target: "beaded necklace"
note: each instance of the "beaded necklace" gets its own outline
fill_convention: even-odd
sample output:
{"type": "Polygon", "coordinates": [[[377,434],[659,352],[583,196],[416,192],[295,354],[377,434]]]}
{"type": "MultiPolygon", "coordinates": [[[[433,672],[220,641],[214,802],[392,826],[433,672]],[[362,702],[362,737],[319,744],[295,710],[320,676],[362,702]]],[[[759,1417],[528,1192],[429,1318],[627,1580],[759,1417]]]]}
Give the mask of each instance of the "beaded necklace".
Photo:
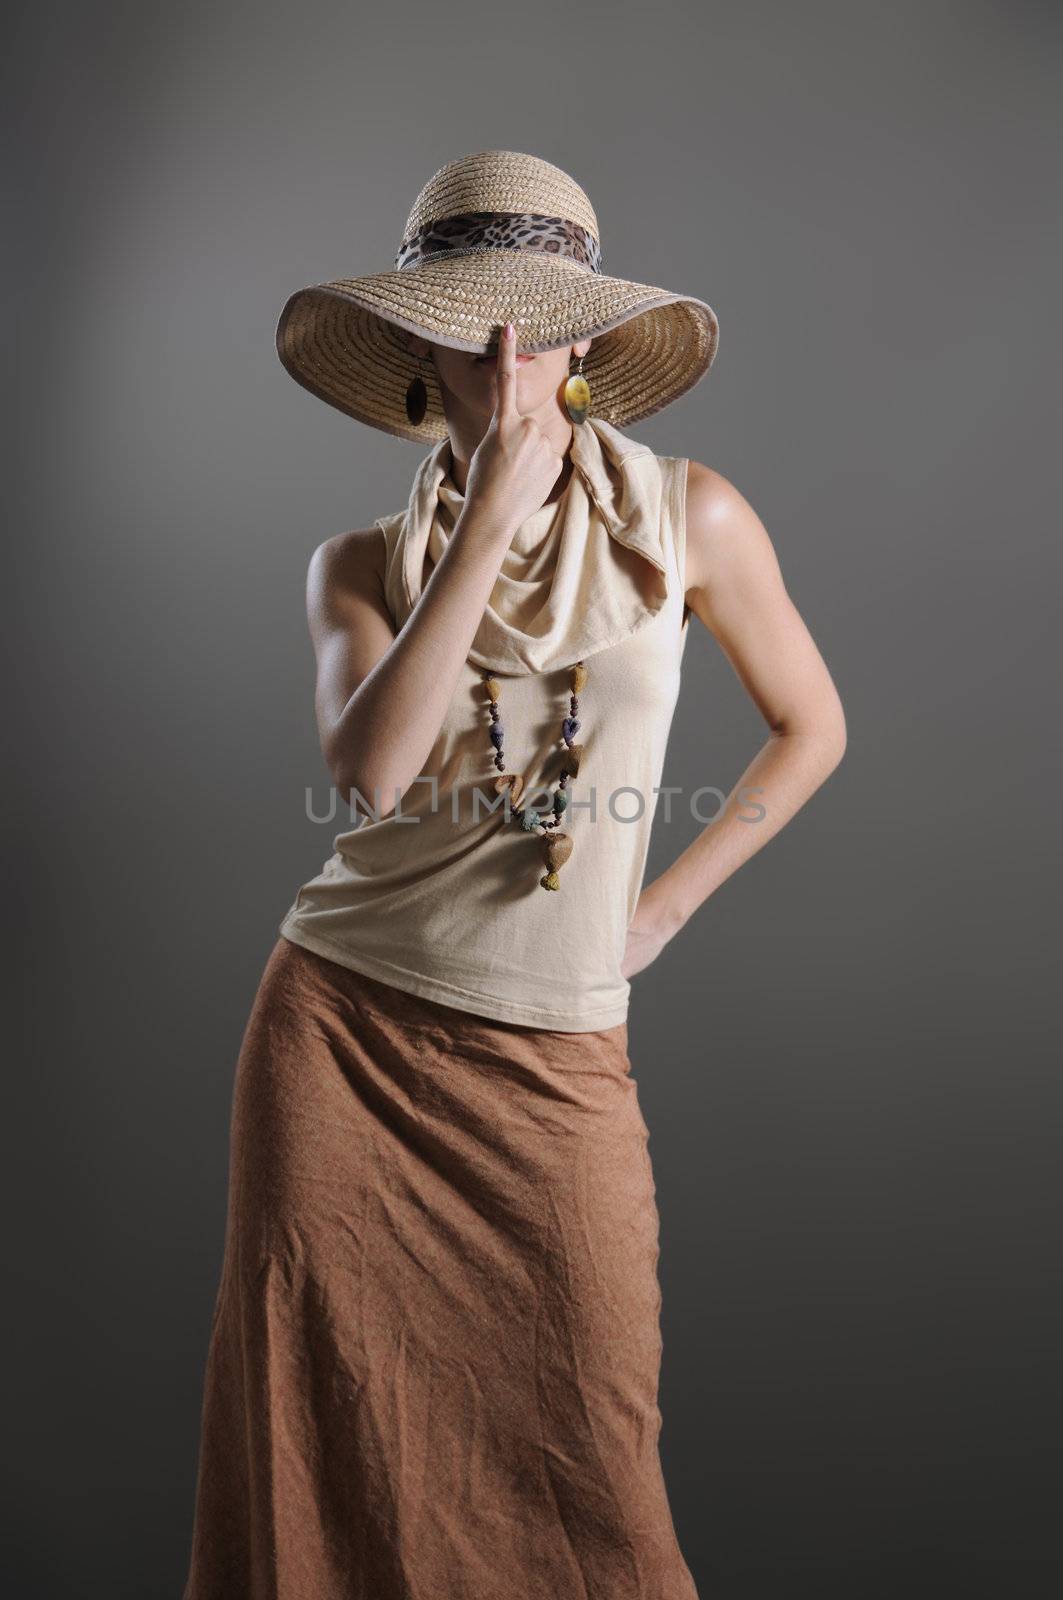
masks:
{"type": "Polygon", "coordinates": [[[565,759],[551,802],[551,814],[538,812],[532,807],[517,809],[525,788],[523,774],[506,773],[503,749],[504,729],[499,713],[500,685],[496,678],[485,672],[484,677],[491,721],[489,737],[494,750],[494,763],[500,775],[495,780],[495,791],[502,795],[509,789],[508,806],[510,818],[517,821],[524,833],[539,830],[538,835],[544,842],[544,857],[548,870],[539,880],[540,886],[548,890],[560,889],[559,870],[571,856],[573,845],[572,836],[559,830],[562,817],[568,806],[568,785],[570,777],[578,776],[584,746],[572,742],[581,725],[577,715],[579,707],[578,697],[586,684],[588,675],[584,661],[579,661],[571,667],[569,711],[562,721],[560,734],[566,750],[565,759]]]}

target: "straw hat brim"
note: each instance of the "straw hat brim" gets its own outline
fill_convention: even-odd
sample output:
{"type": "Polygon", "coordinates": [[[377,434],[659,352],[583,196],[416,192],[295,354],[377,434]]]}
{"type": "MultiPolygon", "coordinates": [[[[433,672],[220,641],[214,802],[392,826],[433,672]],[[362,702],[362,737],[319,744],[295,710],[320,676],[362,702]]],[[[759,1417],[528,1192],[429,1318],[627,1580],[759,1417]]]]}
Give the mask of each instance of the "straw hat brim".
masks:
{"type": "Polygon", "coordinates": [[[591,389],[591,412],[618,427],[652,415],[692,388],[707,372],[716,354],[720,330],[715,312],[705,301],[655,286],[590,272],[573,261],[541,251],[493,250],[421,262],[418,266],[314,285],[294,292],[283,308],[276,335],[279,356],[289,374],[310,392],[360,422],[413,441],[431,443],[443,439],[448,429],[432,362],[414,359],[397,330],[404,329],[439,344],[481,354],[492,348],[505,319],[516,323],[518,351],[542,352],[592,336],[593,342],[582,369],[591,389]],[[405,396],[412,377],[422,376],[428,395],[426,415],[418,425],[408,421],[405,396]]]}

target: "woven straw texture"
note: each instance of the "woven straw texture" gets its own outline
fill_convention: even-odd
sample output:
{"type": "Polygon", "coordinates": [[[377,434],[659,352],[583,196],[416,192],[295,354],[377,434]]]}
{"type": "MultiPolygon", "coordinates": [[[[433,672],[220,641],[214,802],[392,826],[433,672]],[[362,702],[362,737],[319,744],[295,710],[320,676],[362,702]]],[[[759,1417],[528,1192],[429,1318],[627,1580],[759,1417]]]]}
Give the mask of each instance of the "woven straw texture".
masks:
{"type": "MultiPolygon", "coordinates": [[[[402,329],[456,349],[482,354],[493,347],[507,318],[515,322],[518,350],[536,352],[567,346],[586,336],[594,340],[582,367],[592,392],[591,413],[619,427],[658,412],[696,384],[708,371],[718,347],[718,320],[710,305],[695,297],[595,271],[577,261],[539,249],[489,247],[434,256],[407,267],[309,286],[289,296],[277,329],[277,350],[287,371],[307,390],[358,421],[398,436],[429,444],[443,438],[448,430],[433,363],[409,351],[402,329]],[[422,422],[409,423],[405,395],[413,377],[422,377],[429,397],[422,422]]],[[[444,166],[425,184],[410,213],[399,247],[426,226],[467,213],[534,213],[573,222],[599,241],[598,221],[587,195],[573,179],[551,163],[519,152],[483,151],[444,166]]]]}

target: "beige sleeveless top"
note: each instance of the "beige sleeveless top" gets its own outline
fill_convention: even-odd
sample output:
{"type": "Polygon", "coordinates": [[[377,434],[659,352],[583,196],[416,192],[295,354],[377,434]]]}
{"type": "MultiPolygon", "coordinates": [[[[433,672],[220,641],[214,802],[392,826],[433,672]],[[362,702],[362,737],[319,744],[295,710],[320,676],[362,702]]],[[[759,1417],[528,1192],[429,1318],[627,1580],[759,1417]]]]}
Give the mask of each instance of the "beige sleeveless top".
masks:
{"type": "MultiPolygon", "coordinates": [[[[630,984],[620,973],[626,935],[640,892],[689,621],[684,599],[686,458],[661,456],[593,416],[573,429],[571,475],[560,500],[542,507],[519,528],[508,551],[430,756],[396,809],[339,833],[321,873],[301,887],[280,926],[281,935],[329,959],[408,992],[489,1018],[565,1032],[599,1031],[627,1020],[630,984]],[[568,783],[569,805],[561,824],[574,843],[557,890],[543,890],[543,837],[524,831],[498,795],[483,669],[498,677],[506,770],[525,776],[524,803],[546,812],[565,757],[560,728],[569,708],[570,666],[583,659],[589,676],[579,698],[580,772],[568,783]]],[[[386,548],[385,595],[397,631],[405,624],[455,525],[464,501],[452,478],[448,437],[419,464],[406,509],[377,520],[386,548]]]]}

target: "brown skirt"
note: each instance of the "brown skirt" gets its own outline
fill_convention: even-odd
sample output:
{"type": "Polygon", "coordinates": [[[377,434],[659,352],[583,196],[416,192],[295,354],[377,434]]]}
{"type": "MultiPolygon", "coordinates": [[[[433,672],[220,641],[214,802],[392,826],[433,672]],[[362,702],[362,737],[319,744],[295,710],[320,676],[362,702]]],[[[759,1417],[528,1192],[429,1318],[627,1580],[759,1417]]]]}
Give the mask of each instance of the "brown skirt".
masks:
{"type": "Polygon", "coordinates": [[[627,1024],[585,1034],[540,1030],[472,1015],[356,974],[281,937],[269,957],[247,1026],[235,1074],[225,1252],[206,1364],[191,1566],[182,1600],[698,1600],[677,1542],[660,1465],[658,1223],[648,1137],[627,1052],[627,1024]]]}

